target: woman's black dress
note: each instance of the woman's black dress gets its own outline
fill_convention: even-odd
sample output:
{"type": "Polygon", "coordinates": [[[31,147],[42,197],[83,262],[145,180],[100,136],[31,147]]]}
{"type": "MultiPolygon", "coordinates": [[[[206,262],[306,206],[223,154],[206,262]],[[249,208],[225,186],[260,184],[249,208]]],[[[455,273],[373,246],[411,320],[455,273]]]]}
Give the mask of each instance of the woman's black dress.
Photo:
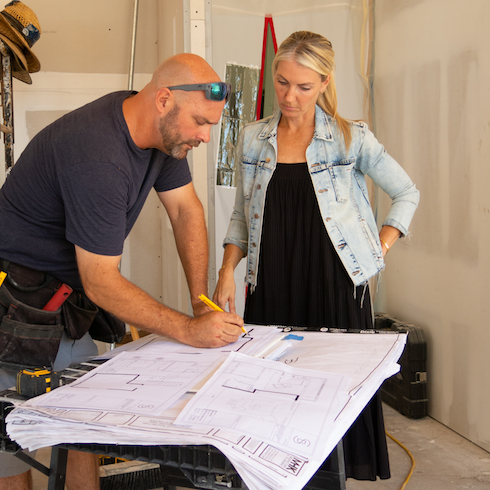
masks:
{"type": "MultiPolygon", "coordinates": [[[[266,197],[258,271],[257,284],[254,292],[247,291],[244,319],[248,324],[300,326],[315,329],[322,326],[346,329],[373,329],[372,313],[368,288],[361,286],[355,288],[332,245],[323,223],[306,163],[294,164],[278,164],[269,184],[266,197]]],[[[387,447],[380,396],[376,394],[343,438],[344,453],[347,477],[365,480],[376,480],[376,476],[385,479],[390,477],[387,447]]],[[[329,460],[324,463],[324,470],[329,468],[329,460]]]]}

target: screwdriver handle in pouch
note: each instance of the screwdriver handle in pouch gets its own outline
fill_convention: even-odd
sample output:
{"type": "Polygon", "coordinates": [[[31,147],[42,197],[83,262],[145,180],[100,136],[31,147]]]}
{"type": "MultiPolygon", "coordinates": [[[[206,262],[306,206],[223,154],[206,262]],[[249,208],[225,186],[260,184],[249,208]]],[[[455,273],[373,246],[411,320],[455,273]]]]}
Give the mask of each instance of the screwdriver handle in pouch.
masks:
{"type": "Polygon", "coordinates": [[[73,289],[69,286],[67,284],[63,283],[60,287],[54,294],[44,307],[43,310],[50,311],[55,311],[59,309],[63,303],[68,297],[72,293],[73,289]]]}

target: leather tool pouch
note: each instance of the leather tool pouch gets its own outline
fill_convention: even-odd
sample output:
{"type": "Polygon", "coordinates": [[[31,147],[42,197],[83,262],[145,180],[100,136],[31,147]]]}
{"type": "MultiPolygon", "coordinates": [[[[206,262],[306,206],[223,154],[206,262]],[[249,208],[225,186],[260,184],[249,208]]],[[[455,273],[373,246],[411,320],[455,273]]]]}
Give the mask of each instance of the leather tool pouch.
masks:
{"type": "Polygon", "coordinates": [[[0,289],[0,367],[16,371],[29,367],[51,367],[56,357],[64,330],[71,339],[79,339],[89,330],[93,338],[107,342],[120,341],[124,335],[125,324],[106,312],[100,309],[80,291],[74,291],[57,311],[46,311],[42,309],[57,290],[62,283],[51,275],[2,260],[0,260],[0,269],[8,274],[0,289]],[[93,335],[90,327],[94,328],[93,335]]]}

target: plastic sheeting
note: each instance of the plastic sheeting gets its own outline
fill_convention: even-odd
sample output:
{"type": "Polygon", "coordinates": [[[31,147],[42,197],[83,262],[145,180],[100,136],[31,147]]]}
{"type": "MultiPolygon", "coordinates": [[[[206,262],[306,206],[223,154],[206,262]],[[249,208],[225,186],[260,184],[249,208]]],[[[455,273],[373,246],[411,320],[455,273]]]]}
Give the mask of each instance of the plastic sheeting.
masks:
{"type": "Polygon", "coordinates": [[[248,123],[255,120],[256,114],[258,88],[259,84],[260,69],[256,67],[247,66],[231,63],[227,63],[226,70],[225,80],[231,84],[232,88],[232,94],[225,106],[221,123],[220,141],[217,166],[217,185],[221,185],[235,187],[235,164],[234,160],[235,146],[238,136],[243,126],[248,123]]]}

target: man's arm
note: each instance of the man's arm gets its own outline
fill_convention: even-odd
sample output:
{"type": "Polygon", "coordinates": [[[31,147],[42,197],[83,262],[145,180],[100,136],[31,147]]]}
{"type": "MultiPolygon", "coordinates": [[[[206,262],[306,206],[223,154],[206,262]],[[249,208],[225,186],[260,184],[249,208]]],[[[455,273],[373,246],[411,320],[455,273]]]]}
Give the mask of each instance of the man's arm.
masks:
{"type": "Polygon", "coordinates": [[[158,302],[122,276],[119,271],[120,256],[104,256],[91,253],[75,245],[79,271],[86,294],[94,303],[110,312],[125,322],[148,331],[164,335],[196,347],[220,347],[237,340],[240,334],[243,321],[239,316],[231,313],[209,312],[194,318],[176,311],[158,302]]]}
{"type": "Polygon", "coordinates": [[[203,207],[196,194],[192,182],[182,187],[168,191],[158,193],[160,199],[165,207],[171,222],[180,259],[183,266],[191,298],[191,302],[195,316],[211,310],[197,297],[201,294],[208,296],[208,242],[203,207]]]}

